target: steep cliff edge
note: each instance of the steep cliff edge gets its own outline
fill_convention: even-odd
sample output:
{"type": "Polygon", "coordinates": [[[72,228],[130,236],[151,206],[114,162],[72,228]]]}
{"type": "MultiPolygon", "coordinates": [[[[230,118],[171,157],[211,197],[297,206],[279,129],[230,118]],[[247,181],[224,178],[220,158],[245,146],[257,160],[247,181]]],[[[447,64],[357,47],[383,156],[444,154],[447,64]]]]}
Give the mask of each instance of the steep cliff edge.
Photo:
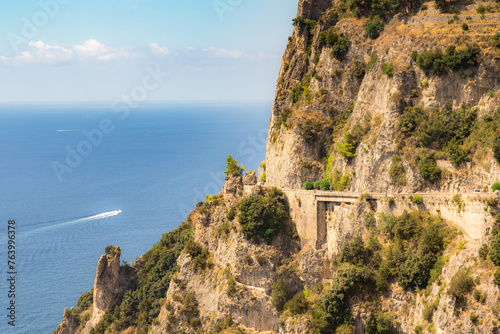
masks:
{"type": "Polygon", "coordinates": [[[329,179],[334,189],[364,192],[467,191],[495,183],[499,176],[498,164],[493,161],[490,150],[493,138],[477,141],[470,132],[481,131],[481,117],[494,114],[499,105],[500,54],[498,48],[492,46],[491,39],[499,29],[500,13],[495,9],[479,14],[487,4],[480,1],[458,2],[449,3],[448,13],[441,13],[434,9],[434,2],[427,3],[414,1],[415,7],[394,15],[388,10],[378,10],[382,17],[370,18],[371,12],[359,2],[339,1],[300,1],[294,32],[290,38],[282,62],[270,124],[267,148],[267,183],[283,188],[301,188],[304,182],[329,179]],[[475,110],[477,117],[469,132],[458,140],[468,158],[458,162],[457,168],[449,163],[451,154],[447,144],[455,134],[436,133],[436,129],[418,128],[422,136],[431,136],[427,140],[401,132],[401,121],[407,107],[418,107],[420,111],[431,116],[433,109],[443,110],[448,103],[455,110],[462,107],[475,110]],[[476,44],[481,50],[470,66],[460,66],[452,63],[436,73],[423,57],[417,59],[414,55],[438,48],[442,54],[451,45],[462,48],[476,44]],[[430,150],[443,170],[442,178],[433,183],[426,181],[417,168],[416,157],[423,149],[430,150]],[[399,178],[395,177],[394,155],[403,173],[399,178]],[[369,27],[373,28],[379,37],[375,38],[369,27]],[[349,8],[356,10],[357,18],[349,8]]]}
{"type": "Polygon", "coordinates": [[[284,54],[269,126],[266,162],[259,169],[259,178],[253,173],[243,175],[238,163],[228,156],[226,181],[221,192],[199,203],[177,230],[165,234],[150,251],[125,268],[101,258],[93,292],[81,296],[77,308],[67,311],[57,334],[86,333],[416,333],[498,333],[500,329],[500,193],[494,183],[500,181],[500,85],[500,8],[494,2],[300,0],[293,33],[284,54]],[[124,272],[132,284],[121,290],[115,272],[124,272]]]}

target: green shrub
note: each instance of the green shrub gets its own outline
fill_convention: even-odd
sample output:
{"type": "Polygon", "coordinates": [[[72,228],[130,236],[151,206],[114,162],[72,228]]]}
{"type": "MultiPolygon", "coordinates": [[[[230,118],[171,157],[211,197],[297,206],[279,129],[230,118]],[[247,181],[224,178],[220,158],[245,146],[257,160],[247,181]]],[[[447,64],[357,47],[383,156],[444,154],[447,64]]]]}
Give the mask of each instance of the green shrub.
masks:
{"type": "MultiPolygon", "coordinates": [[[[286,127],[288,127],[287,122],[292,113],[292,110],[288,108],[284,108],[286,109],[283,109],[278,118],[278,120],[274,127],[275,127],[275,129],[279,130],[283,124],[286,127]]],[[[264,171],[265,169],[265,162],[264,164],[264,171]]]]}
{"type": "Polygon", "coordinates": [[[377,54],[376,53],[372,53],[370,57],[370,60],[367,65],[366,70],[366,71],[370,71],[372,69],[376,62],[378,58],[377,54]]]}
{"type": "Polygon", "coordinates": [[[374,286],[374,273],[365,267],[348,266],[338,270],[337,275],[333,280],[330,290],[323,296],[320,303],[316,305],[313,311],[313,325],[318,333],[329,333],[334,332],[336,328],[344,324],[349,324],[353,323],[353,318],[349,306],[349,299],[353,296],[361,292],[363,286],[374,286]]]}
{"type": "Polygon", "coordinates": [[[261,267],[267,263],[267,258],[264,256],[259,254],[259,255],[256,256],[257,260],[257,261],[261,267]]]}
{"type": "Polygon", "coordinates": [[[322,181],[318,180],[314,182],[314,188],[319,190],[321,187],[321,182],[322,181]]]}
{"type": "Polygon", "coordinates": [[[309,309],[310,305],[305,296],[303,291],[299,291],[292,299],[285,303],[283,309],[288,310],[294,315],[302,314],[306,313],[309,309]]]}
{"type": "Polygon", "coordinates": [[[477,59],[481,52],[481,50],[479,46],[475,44],[473,45],[467,44],[465,48],[457,49],[455,45],[452,44],[447,47],[444,54],[443,58],[444,64],[453,70],[461,69],[465,69],[477,65],[477,59]]]}
{"type": "Polygon", "coordinates": [[[335,334],[354,334],[354,326],[349,324],[343,324],[336,329],[335,334]]]}
{"type": "Polygon", "coordinates": [[[479,250],[478,253],[479,257],[484,260],[488,256],[489,250],[489,246],[487,244],[483,244],[479,250]]]}
{"type": "Polygon", "coordinates": [[[239,166],[237,160],[234,160],[232,156],[230,154],[227,158],[227,164],[225,173],[228,177],[229,175],[234,176],[242,176],[242,174],[244,170],[245,169],[243,165],[239,166]]]}
{"type": "Polygon", "coordinates": [[[355,237],[354,236],[353,240],[346,242],[343,246],[341,251],[340,260],[342,262],[348,262],[354,264],[361,264],[364,262],[365,252],[364,244],[362,239],[359,235],[355,237]]]}
{"type": "Polygon", "coordinates": [[[305,30],[306,28],[310,30],[312,30],[317,23],[316,21],[308,19],[305,19],[300,16],[297,17],[292,20],[292,22],[294,27],[298,27],[301,32],[305,30]]]}
{"type": "Polygon", "coordinates": [[[347,172],[346,173],[342,175],[342,174],[336,171],[333,175],[331,181],[331,186],[330,190],[340,191],[344,191],[348,186],[350,183],[352,179],[351,175],[347,172]]]}
{"type": "Polygon", "coordinates": [[[441,169],[438,167],[434,156],[426,152],[425,152],[418,155],[416,161],[419,171],[423,179],[428,180],[433,183],[439,179],[441,175],[441,169]]]}
{"type": "Polygon", "coordinates": [[[437,299],[435,300],[424,308],[422,312],[422,315],[425,320],[429,322],[432,322],[432,317],[435,310],[437,310],[439,303],[439,299],[437,299]]]}
{"type": "Polygon", "coordinates": [[[455,45],[451,44],[446,49],[444,53],[438,47],[433,50],[425,50],[421,53],[415,52],[412,53],[412,58],[420,68],[426,71],[433,70],[438,75],[443,74],[445,66],[453,70],[464,69],[478,65],[477,61],[481,51],[479,46],[475,44],[466,44],[466,46],[458,49],[455,45]]]}
{"type": "Polygon", "coordinates": [[[309,190],[315,189],[314,188],[314,183],[311,181],[305,181],[303,185],[304,189],[309,190]]]}
{"type": "Polygon", "coordinates": [[[201,326],[201,322],[199,318],[192,318],[190,322],[190,326],[194,328],[197,327],[201,326]]]}
{"type": "Polygon", "coordinates": [[[394,243],[389,245],[384,252],[384,259],[380,265],[379,270],[380,274],[387,278],[397,278],[399,284],[405,288],[425,288],[431,280],[435,280],[440,273],[442,266],[439,255],[444,248],[444,239],[446,231],[443,227],[443,223],[440,218],[431,216],[427,213],[423,211],[416,211],[411,213],[405,212],[399,216],[380,214],[380,226],[382,231],[394,243]],[[414,245],[408,249],[405,245],[414,245]]]}
{"type": "Polygon", "coordinates": [[[422,11],[426,11],[428,8],[428,6],[424,4],[422,6],[421,4],[420,10],[422,11]]]}
{"type": "Polygon", "coordinates": [[[483,14],[487,11],[486,10],[484,6],[481,5],[476,9],[477,13],[482,14],[483,14]]]}
{"type": "Polygon", "coordinates": [[[474,323],[476,323],[478,319],[477,315],[475,313],[471,313],[470,316],[470,320],[474,323]]]}
{"type": "Polygon", "coordinates": [[[376,227],[376,220],[375,215],[373,211],[370,211],[366,213],[364,219],[364,223],[365,227],[369,229],[372,228],[376,227]]]}
{"type": "Polygon", "coordinates": [[[322,45],[327,46],[332,48],[331,55],[332,59],[334,57],[340,59],[348,50],[348,43],[347,39],[342,38],[342,32],[336,27],[332,26],[327,30],[320,33],[319,40],[319,44],[322,45]]]}
{"type": "Polygon", "coordinates": [[[351,72],[354,77],[359,78],[363,78],[365,75],[365,68],[366,68],[365,64],[362,63],[356,60],[354,60],[352,65],[351,72]]]}
{"type": "Polygon", "coordinates": [[[493,143],[492,149],[493,151],[494,157],[496,160],[496,161],[500,163],[500,134],[496,134],[494,138],[493,143]]]}
{"type": "Polygon", "coordinates": [[[330,46],[330,47],[334,45],[342,35],[342,32],[337,28],[333,26],[331,27],[325,31],[321,32],[319,38],[319,44],[322,45],[330,46]]]}
{"type": "Polygon", "coordinates": [[[319,123],[311,121],[307,121],[303,123],[299,129],[299,133],[303,139],[306,143],[311,145],[315,143],[317,140],[319,132],[321,132],[321,127],[319,123]]]}
{"type": "Polygon", "coordinates": [[[500,33],[497,33],[493,36],[492,37],[490,41],[492,45],[493,46],[499,48],[500,48],[500,33]]]}
{"type": "Polygon", "coordinates": [[[347,40],[343,38],[339,38],[337,42],[333,45],[331,53],[331,58],[341,59],[347,52],[348,50],[348,44],[347,40]]]}
{"type": "Polygon", "coordinates": [[[435,0],[435,9],[440,10],[438,11],[443,12],[446,6],[446,0],[435,0]]]}
{"type": "MultiPolygon", "coordinates": [[[[399,118],[399,123],[400,131],[406,136],[415,138],[417,146],[436,149],[445,148],[452,160],[454,165],[458,165],[468,160],[467,153],[462,147],[464,142],[471,134],[476,134],[471,131],[477,124],[477,110],[463,107],[454,110],[448,102],[441,111],[436,110],[428,111],[423,110],[419,107],[407,107],[399,118]]],[[[477,139],[468,139],[471,141],[477,139]]]]}
{"type": "Polygon", "coordinates": [[[464,31],[468,31],[469,30],[469,26],[465,23],[462,24],[462,28],[464,31]]]}
{"type": "MultiPolygon", "coordinates": [[[[421,122],[423,122],[425,116],[425,112],[420,107],[416,106],[417,107],[406,107],[403,113],[399,118],[399,128],[402,133],[407,136],[411,136],[415,131],[421,122]]],[[[401,159],[395,158],[399,160],[401,159]]]]}
{"type": "Polygon", "coordinates": [[[464,297],[467,293],[471,292],[474,286],[473,280],[468,269],[463,268],[458,270],[456,274],[451,279],[449,288],[447,291],[448,294],[454,296],[458,301],[462,301],[464,297]]]}
{"type": "Polygon", "coordinates": [[[247,265],[251,265],[253,264],[253,260],[251,256],[252,255],[247,255],[249,254],[245,255],[244,259],[244,263],[247,265]]]}
{"type": "Polygon", "coordinates": [[[232,297],[233,297],[237,290],[236,286],[236,282],[233,276],[229,265],[228,264],[224,271],[225,276],[227,280],[227,284],[226,291],[227,296],[232,297]]]}
{"type": "Polygon", "coordinates": [[[451,159],[452,164],[454,167],[458,167],[464,163],[468,161],[468,152],[461,148],[458,142],[454,137],[448,144],[447,147],[447,151],[451,159]]]}
{"type": "Polygon", "coordinates": [[[412,198],[412,202],[416,204],[420,204],[424,202],[423,201],[422,197],[418,196],[415,196],[412,198]]]}
{"type": "Polygon", "coordinates": [[[392,315],[389,313],[380,314],[377,315],[377,332],[380,333],[387,334],[391,334],[396,332],[396,329],[393,322],[394,322],[392,315]]]}
{"type": "Polygon", "coordinates": [[[79,298],[77,303],[77,307],[81,310],[85,310],[89,308],[93,305],[93,289],[90,291],[88,291],[82,294],[79,298]]]}
{"type": "Polygon", "coordinates": [[[287,285],[285,281],[281,276],[277,281],[272,284],[271,289],[272,289],[271,300],[273,305],[279,312],[283,311],[285,305],[290,298],[287,285]]]}
{"type": "Polygon", "coordinates": [[[365,329],[365,334],[381,334],[379,333],[388,334],[392,334],[397,332],[394,324],[394,320],[392,316],[388,313],[383,313],[377,312],[375,316],[372,315],[365,329]]]}
{"type": "Polygon", "coordinates": [[[228,221],[232,221],[235,217],[236,215],[236,211],[234,207],[231,207],[231,208],[228,212],[226,216],[226,217],[228,221]]]}
{"type": "Polygon", "coordinates": [[[318,50],[315,54],[315,55],[312,61],[315,65],[316,64],[319,62],[321,53],[318,50]]]}
{"type": "Polygon", "coordinates": [[[392,78],[394,74],[394,67],[392,63],[382,63],[381,66],[382,71],[390,78],[392,78]]]}
{"type": "Polygon", "coordinates": [[[391,181],[396,185],[402,186],[406,185],[406,169],[404,168],[403,161],[402,157],[399,155],[394,155],[391,159],[391,164],[390,171],[391,181]]]}
{"type": "Polygon", "coordinates": [[[380,33],[384,28],[384,23],[382,19],[378,16],[373,16],[375,17],[370,18],[367,22],[365,29],[368,35],[373,39],[375,39],[379,37],[380,33]]]}
{"type": "Polygon", "coordinates": [[[291,99],[294,104],[299,101],[300,97],[301,96],[303,92],[303,88],[300,84],[292,88],[290,96],[291,99]]]}
{"type": "Polygon", "coordinates": [[[493,283],[497,285],[500,285],[500,268],[498,268],[494,274],[494,276],[493,283]]]}
{"type": "Polygon", "coordinates": [[[392,214],[385,214],[381,213],[380,215],[379,213],[380,227],[381,231],[392,239],[394,236],[393,229],[397,222],[397,218],[392,214]]]}
{"type": "Polygon", "coordinates": [[[207,248],[202,247],[198,244],[192,240],[190,240],[186,243],[185,250],[191,257],[194,268],[200,269],[204,269],[206,266],[209,255],[209,252],[207,248]]]}
{"type": "Polygon", "coordinates": [[[484,304],[486,300],[486,294],[481,292],[480,290],[476,289],[474,289],[473,294],[473,296],[476,301],[481,303],[484,304]]]}
{"type": "Polygon", "coordinates": [[[495,265],[500,266],[500,233],[498,228],[494,227],[492,231],[492,236],[490,246],[489,256],[492,261],[495,265]]]}
{"type": "Polygon", "coordinates": [[[194,292],[190,291],[186,295],[183,302],[183,306],[180,308],[180,312],[183,316],[187,317],[188,321],[190,321],[194,318],[198,318],[200,313],[199,314],[198,302],[196,299],[194,292]]]}
{"type": "Polygon", "coordinates": [[[500,183],[498,182],[496,182],[496,183],[492,185],[491,190],[492,188],[492,192],[494,192],[498,190],[500,190],[500,183]]]}
{"type": "Polygon", "coordinates": [[[320,182],[320,189],[323,190],[329,190],[330,188],[330,181],[328,180],[324,180],[320,182]]]}
{"type": "Polygon", "coordinates": [[[282,191],[274,187],[266,191],[265,195],[253,195],[243,199],[239,207],[240,212],[238,219],[244,233],[248,239],[258,236],[262,237],[268,244],[272,242],[273,238],[282,230],[285,222],[289,216],[289,209],[286,197],[282,191]]]}
{"type": "Polygon", "coordinates": [[[341,144],[337,144],[337,149],[338,153],[348,160],[349,160],[355,157],[357,148],[361,142],[365,133],[367,129],[363,128],[359,122],[357,122],[350,131],[344,133],[344,142],[341,144]]]}
{"type": "Polygon", "coordinates": [[[404,288],[425,288],[428,284],[430,277],[430,272],[434,265],[436,257],[433,253],[426,253],[421,250],[417,251],[419,252],[409,255],[405,262],[400,265],[399,268],[398,277],[397,275],[398,283],[404,288]]]}

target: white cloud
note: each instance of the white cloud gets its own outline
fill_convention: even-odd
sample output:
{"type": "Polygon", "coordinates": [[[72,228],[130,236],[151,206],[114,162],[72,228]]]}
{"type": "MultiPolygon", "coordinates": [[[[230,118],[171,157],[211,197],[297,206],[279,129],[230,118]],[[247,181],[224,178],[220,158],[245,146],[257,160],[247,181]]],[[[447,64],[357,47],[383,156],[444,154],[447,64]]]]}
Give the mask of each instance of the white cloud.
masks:
{"type": "Polygon", "coordinates": [[[11,65],[26,64],[43,63],[50,64],[66,62],[72,60],[73,56],[73,51],[62,47],[46,44],[41,41],[30,41],[28,45],[36,50],[30,51],[24,51],[11,58],[5,57],[0,57],[0,59],[3,63],[11,65]]]}
{"type": "Polygon", "coordinates": [[[78,55],[81,60],[92,59],[92,58],[103,61],[122,59],[135,58],[136,56],[132,51],[130,47],[126,46],[118,48],[107,46],[94,39],[91,39],[80,45],[73,45],[74,50],[78,55]]]}
{"type": "Polygon", "coordinates": [[[203,48],[202,50],[207,53],[208,57],[219,58],[235,58],[233,59],[240,58],[241,58],[245,55],[240,51],[235,49],[233,50],[229,50],[222,48],[218,48],[211,46],[213,47],[203,48]]]}
{"type": "Polygon", "coordinates": [[[28,46],[34,50],[24,51],[19,53],[13,57],[6,57],[0,56],[0,62],[9,65],[32,64],[53,64],[64,63],[75,60],[80,61],[94,60],[103,61],[137,58],[137,54],[134,53],[131,47],[126,46],[120,47],[112,47],[105,45],[94,39],[91,39],[80,45],[73,45],[71,50],[60,46],[46,44],[41,41],[30,41],[28,46]]]}
{"type": "Polygon", "coordinates": [[[171,51],[166,47],[162,47],[158,45],[158,43],[154,42],[156,43],[152,43],[148,46],[150,46],[152,52],[158,55],[162,55],[166,56],[171,54],[171,51]]]}

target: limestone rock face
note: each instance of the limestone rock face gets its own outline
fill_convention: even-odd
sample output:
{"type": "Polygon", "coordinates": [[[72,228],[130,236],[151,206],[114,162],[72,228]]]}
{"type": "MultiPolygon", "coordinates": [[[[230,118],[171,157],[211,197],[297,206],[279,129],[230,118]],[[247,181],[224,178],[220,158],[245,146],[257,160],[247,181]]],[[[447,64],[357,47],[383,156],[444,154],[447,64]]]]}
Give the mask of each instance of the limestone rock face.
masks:
{"type": "MultiPolygon", "coordinates": [[[[98,263],[94,287],[94,310],[109,311],[113,309],[118,300],[120,291],[119,286],[120,258],[120,255],[119,253],[114,256],[106,254],[102,255],[99,260],[98,263]]],[[[120,250],[118,246],[118,251],[120,250]]]]}
{"type": "Polygon", "coordinates": [[[118,246],[110,250],[110,252],[102,255],[99,259],[96,271],[96,277],[94,282],[93,299],[93,307],[92,314],[83,331],[84,334],[88,334],[104,316],[105,312],[113,310],[120,297],[123,293],[125,287],[120,278],[120,259],[121,251],[118,246]]]}
{"type": "Polygon", "coordinates": [[[230,198],[237,194],[238,191],[242,190],[243,184],[242,177],[240,176],[235,176],[229,175],[226,179],[226,181],[223,186],[222,192],[224,197],[226,198],[230,198]]]}
{"type": "Polygon", "coordinates": [[[252,186],[256,184],[257,184],[257,179],[256,172],[254,171],[249,171],[244,175],[243,180],[243,184],[247,186],[252,186]]]}
{"type": "MultiPolygon", "coordinates": [[[[334,12],[340,2],[334,0],[312,1],[299,1],[298,17],[315,22],[313,28],[296,27],[284,52],[269,127],[266,151],[266,172],[267,184],[281,188],[301,188],[304,182],[322,179],[327,172],[353,175],[347,190],[358,192],[415,192],[419,191],[466,192],[497,182],[500,177],[500,167],[488,149],[479,162],[475,157],[467,166],[443,166],[443,179],[433,184],[424,180],[415,165],[415,157],[408,153],[403,162],[406,172],[405,183],[398,185],[391,182],[392,157],[400,153],[405,143],[400,141],[399,118],[406,106],[418,105],[427,110],[442,109],[448,102],[456,109],[463,105],[478,109],[478,118],[487,114],[492,115],[500,104],[499,83],[500,72],[498,52],[490,52],[483,47],[479,66],[457,71],[448,71],[442,76],[426,74],[411,58],[411,51],[437,47],[444,49],[451,43],[460,44],[448,23],[449,18],[434,11],[408,16],[395,16],[376,40],[369,39],[360,20],[340,19],[334,12]],[[330,48],[320,46],[320,33],[335,26],[349,42],[349,50],[340,60],[330,56],[330,48]],[[364,129],[363,139],[351,159],[347,160],[335,148],[344,141],[343,135],[358,123],[372,125],[364,129]],[[353,66],[358,62],[365,68],[373,55],[377,55],[377,60],[357,79],[353,74],[353,66]],[[332,129],[332,123],[348,112],[348,121],[339,129],[332,129]],[[394,75],[390,77],[384,73],[382,64],[394,64],[394,75]],[[431,36],[423,31],[424,26],[444,32],[431,36]],[[293,90],[307,87],[307,94],[292,97],[293,90]]],[[[489,18],[497,32],[500,15],[496,13],[489,18]]],[[[473,9],[481,3],[476,0],[470,9],[464,5],[460,11],[473,9]]],[[[480,19],[476,12],[471,17],[474,21],[480,19]]],[[[481,44],[477,39],[470,42],[481,44]]]]}

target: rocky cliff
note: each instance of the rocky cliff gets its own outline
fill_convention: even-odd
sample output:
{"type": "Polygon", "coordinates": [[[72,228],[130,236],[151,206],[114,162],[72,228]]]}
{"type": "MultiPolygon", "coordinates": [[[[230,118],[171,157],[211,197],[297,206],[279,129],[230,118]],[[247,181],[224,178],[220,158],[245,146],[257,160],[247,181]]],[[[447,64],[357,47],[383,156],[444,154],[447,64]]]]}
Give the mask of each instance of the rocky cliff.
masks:
{"type": "Polygon", "coordinates": [[[500,196],[494,183],[500,181],[500,93],[500,9],[496,2],[468,1],[414,1],[300,0],[294,30],[283,56],[269,128],[266,162],[260,166],[258,178],[253,171],[245,175],[231,156],[228,160],[226,183],[219,194],[199,203],[177,230],[165,234],[159,242],[131,266],[119,267],[119,256],[104,255],[100,258],[93,292],[82,295],[76,308],[65,312],[58,333],[452,333],[499,333],[500,316],[500,196]]]}
{"type": "Polygon", "coordinates": [[[399,123],[405,107],[418,106],[424,111],[435,109],[442,110],[447,103],[456,109],[464,106],[477,110],[477,117],[494,113],[500,102],[498,91],[500,74],[498,48],[491,48],[490,39],[498,29],[500,15],[496,9],[479,15],[477,8],[489,5],[480,1],[451,2],[453,12],[441,13],[434,8],[434,1],[419,7],[386,19],[385,27],[374,40],[368,35],[367,28],[373,18],[357,17],[341,6],[349,1],[300,1],[295,30],[290,38],[282,61],[270,125],[267,146],[267,182],[282,188],[301,188],[304,182],[347,175],[353,176],[345,189],[360,192],[464,191],[492,184],[498,179],[498,166],[483,148],[471,141],[468,148],[471,159],[457,168],[448,163],[446,153],[436,155],[437,162],[442,164],[445,176],[439,183],[431,184],[422,178],[414,163],[418,148],[437,148],[435,143],[422,145],[402,135],[399,123]],[[461,46],[475,44],[481,47],[477,65],[458,70],[447,68],[439,75],[419,65],[412,57],[413,53],[437,48],[444,50],[451,45],[461,46]],[[390,176],[394,155],[401,156],[405,175],[398,183],[390,176]],[[338,147],[346,142],[346,134],[351,134],[352,154],[348,159],[338,147]],[[467,24],[467,30],[463,30],[462,24],[467,24]]]}

